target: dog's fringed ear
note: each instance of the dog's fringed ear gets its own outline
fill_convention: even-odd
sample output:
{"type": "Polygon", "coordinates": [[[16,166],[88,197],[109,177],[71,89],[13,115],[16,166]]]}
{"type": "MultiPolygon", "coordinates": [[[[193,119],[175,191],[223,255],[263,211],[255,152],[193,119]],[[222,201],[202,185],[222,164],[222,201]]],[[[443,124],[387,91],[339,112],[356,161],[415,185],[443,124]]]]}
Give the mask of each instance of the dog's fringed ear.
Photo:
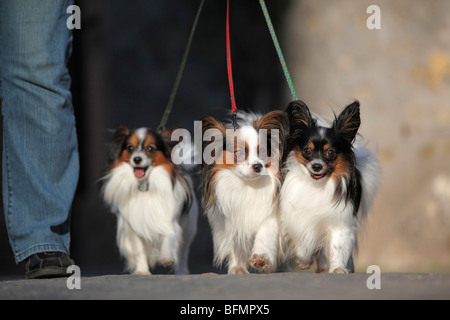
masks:
{"type": "Polygon", "coordinates": [[[297,100],[289,103],[286,109],[286,113],[288,114],[290,122],[290,131],[291,135],[293,134],[297,134],[301,133],[305,131],[307,127],[316,126],[316,120],[312,116],[309,109],[305,103],[301,100],[297,100]]]}
{"type": "Polygon", "coordinates": [[[208,129],[217,129],[224,133],[225,135],[226,131],[226,127],[224,124],[210,116],[206,116],[202,118],[201,117],[202,125],[202,131],[203,135],[208,129]]]}
{"type": "MultiPolygon", "coordinates": [[[[210,116],[206,116],[206,117],[201,118],[202,124],[203,147],[204,148],[212,142],[211,139],[211,133],[210,129],[219,130],[222,136],[223,141],[225,140],[226,132],[226,127],[224,124],[210,116]]],[[[216,143],[219,141],[215,141],[216,143]]]]}
{"type": "Polygon", "coordinates": [[[130,133],[130,130],[126,127],[122,125],[120,125],[115,131],[110,142],[108,146],[108,163],[111,164],[118,158],[119,158],[126,138],[127,138],[130,133]]]}
{"type": "Polygon", "coordinates": [[[209,165],[216,160],[222,153],[222,151],[226,149],[226,126],[221,122],[217,120],[210,116],[205,117],[201,118],[202,124],[202,136],[203,138],[202,151],[205,152],[208,150],[207,155],[208,159],[205,163],[205,154],[203,157],[203,166],[206,166],[207,161],[209,165]]]}
{"type": "Polygon", "coordinates": [[[129,135],[130,131],[126,126],[125,126],[122,125],[118,126],[114,134],[111,142],[114,145],[121,147],[126,137],[129,135]]]}
{"type": "Polygon", "coordinates": [[[334,121],[333,124],[333,128],[339,131],[350,144],[353,142],[360,126],[361,121],[360,116],[360,105],[359,101],[355,101],[346,107],[334,121]]]}
{"type": "Polygon", "coordinates": [[[274,129],[285,130],[289,128],[289,119],[286,113],[283,111],[276,110],[276,111],[269,112],[256,122],[256,125],[257,129],[268,129],[266,130],[274,129]]]}
{"type": "Polygon", "coordinates": [[[172,134],[175,130],[179,129],[183,129],[182,128],[177,126],[173,126],[173,127],[158,132],[162,138],[162,139],[166,145],[168,150],[168,154],[170,155],[174,147],[179,143],[181,142],[177,141],[173,141],[171,140],[172,134]]]}
{"type": "Polygon", "coordinates": [[[268,134],[269,140],[267,141],[271,141],[272,133],[271,129],[277,129],[279,134],[278,139],[279,137],[279,145],[281,156],[283,156],[284,146],[285,148],[286,139],[289,134],[289,126],[290,128],[289,118],[288,114],[283,111],[277,110],[268,113],[256,122],[255,125],[258,130],[262,129],[266,129],[268,134]]]}

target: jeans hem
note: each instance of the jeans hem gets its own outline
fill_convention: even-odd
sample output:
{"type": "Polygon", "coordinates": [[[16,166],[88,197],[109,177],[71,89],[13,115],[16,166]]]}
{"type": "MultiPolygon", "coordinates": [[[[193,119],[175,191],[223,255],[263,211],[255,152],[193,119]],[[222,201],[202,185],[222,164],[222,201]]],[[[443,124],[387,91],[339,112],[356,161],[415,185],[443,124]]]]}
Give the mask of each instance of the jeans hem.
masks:
{"type": "Polygon", "coordinates": [[[19,263],[23,261],[27,258],[34,254],[44,252],[56,251],[57,252],[62,252],[68,255],[69,255],[69,250],[63,246],[62,245],[54,244],[38,244],[40,245],[35,245],[31,247],[16,254],[15,255],[15,259],[16,263],[19,263]]]}

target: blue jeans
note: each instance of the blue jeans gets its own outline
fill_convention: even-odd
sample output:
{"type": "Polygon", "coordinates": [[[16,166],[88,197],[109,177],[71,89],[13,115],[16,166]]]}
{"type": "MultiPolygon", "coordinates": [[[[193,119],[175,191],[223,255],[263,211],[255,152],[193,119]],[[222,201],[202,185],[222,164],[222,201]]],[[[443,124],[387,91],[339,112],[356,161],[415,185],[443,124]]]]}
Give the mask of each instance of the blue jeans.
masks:
{"type": "Polygon", "coordinates": [[[48,251],[57,251],[69,253],[70,237],[70,209],[78,181],[79,169],[78,145],[75,126],[75,121],[70,90],[71,79],[66,66],[71,53],[72,34],[65,24],[70,15],[66,13],[67,8],[74,1],[56,0],[0,0],[0,95],[2,102],[3,128],[2,190],[6,224],[11,245],[17,263],[36,253],[48,251]]]}

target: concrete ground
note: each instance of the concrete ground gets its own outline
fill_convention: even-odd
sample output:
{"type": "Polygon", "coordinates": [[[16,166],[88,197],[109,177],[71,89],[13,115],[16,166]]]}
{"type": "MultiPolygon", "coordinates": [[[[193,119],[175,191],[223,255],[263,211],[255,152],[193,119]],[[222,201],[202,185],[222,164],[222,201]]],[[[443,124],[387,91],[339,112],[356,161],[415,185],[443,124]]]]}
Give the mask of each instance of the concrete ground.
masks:
{"type": "Polygon", "coordinates": [[[211,274],[179,276],[170,275],[135,276],[129,275],[108,275],[91,277],[50,279],[44,280],[13,280],[0,282],[0,299],[55,299],[59,300],[98,299],[138,299],[161,300],[291,300],[316,299],[450,299],[450,274],[382,273],[377,281],[372,274],[358,273],[347,275],[304,273],[291,272],[287,273],[236,275],[215,275],[211,274]],[[379,284],[380,289],[368,289],[367,282],[371,285],[379,284]],[[81,289],[68,289],[68,283],[73,286],[79,285],[81,289]]]}

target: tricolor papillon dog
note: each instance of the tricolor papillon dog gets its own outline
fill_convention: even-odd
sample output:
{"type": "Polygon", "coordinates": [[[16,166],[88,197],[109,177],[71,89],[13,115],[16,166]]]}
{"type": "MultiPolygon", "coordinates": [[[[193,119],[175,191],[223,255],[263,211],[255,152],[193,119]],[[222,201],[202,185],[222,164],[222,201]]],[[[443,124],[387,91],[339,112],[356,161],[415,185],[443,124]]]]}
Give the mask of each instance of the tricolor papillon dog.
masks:
{"type": "Polygon", "coordinates": [[[278,195],[281,185],[280,161],[282,156],[283,143],[289,123],[286,113],[281,111],[273,111],[264,116],[259,116],[241,113],[236,127],[222,123],[211,117],[202,118],[203,140],[203,205],[212,230],[215,264],[219,266],[226,263],[229,274],[247,274],[250,267],[262,272],[271,272],[276,268],[279,245],[279,227],[277,219],[278,195]]]}
{"type": "Polygon", "coordinates": [[[356,244],[359,220],[366,215],[372,203],[376,191],[379,170],[378,163],[374,155],[362,146],[356,146],[354,142],[360,125],[360,106],[358,100],[349,105],[336,117],[331,127],[319,125],[317,117],[313,117],[305,103],[301,101],[293,101],[288,106],[287,111],[290,121],[290,132],[287,143],[286,159],[283,171],[284,181],[280,193],[280,225],[283,243],[283,251],[287,258],[294,258],[299,269],[308,269],[315,259],[317,266],[316,272],[345,273],[354,272],[353,254],[356,244]]]}
{"type": "Polygon", "coordinates": [[[196,232],[198,211],[198,206],[190,177],[181,167],[173,164],[171,157],[170,130],[159,133],[147,128],[140,128],[133,131],[121,125],[114,134],[110,148],[110,161],[102,188],[104,200],[117,215],[117,244],[121,255],[125,258],[128,271],[134,274],[151,274],[150,270],[158,262],[165,266],[174,267],[176,274],[189,274],[188,263],[189,249],[196,232]]]}

